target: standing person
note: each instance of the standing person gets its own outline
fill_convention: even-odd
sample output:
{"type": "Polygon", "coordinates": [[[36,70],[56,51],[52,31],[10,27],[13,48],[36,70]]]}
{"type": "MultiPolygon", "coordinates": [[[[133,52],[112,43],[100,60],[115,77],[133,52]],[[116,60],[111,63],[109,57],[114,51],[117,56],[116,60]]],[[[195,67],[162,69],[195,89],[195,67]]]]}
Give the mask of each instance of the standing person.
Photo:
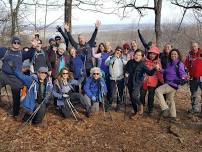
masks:
{"type": "Polygon", "coordinates": [[[169,61],[169,53],[172,49],[172,45],[170,43],[166,43],[164,46],[163,52],[160,53],[160,57],[163,70],[164,69],[166,68],[167,64],[169,61]]]}
{"type": "Polygon", "coordinates": [[[78,80],[73,79],[73,77],[72,77],[69,69],[65,67],[66,68],[61,69],[57,79],[55,80],[54,85],[53,94],[57,99],[57,106],[59,107],[59,111],[62,115],[62,116],[66,118],[70,116],[71,114],[71,110],[66,100],[69,98],[71,103],[80,101],[78,102],[82,104],[82,105],[86,111],[86,116],[89,117],[91,111],[90,110],[90,106],[86,100],[85,99],[83,95],[74,91],[74,86],[77,86],[81,84],[81,83],[84,79],[84,77],[82,77],[78,80]]]}
{"type": "Polygon", "coordinates": [[[90,40],[86,42],[86,41],[85,37],[81,34],[78,35],[78,43],[76,42],[75,41],[72,36],[70,32],[69,25],[67,24],[65,24],[65,29],[67,33],[67,35],[69,39],[70,44],[77,50],[77,54],[81,56],[84,63],[85,68],[87,76],[91,75],[90,74],[90,70],[93,66],[92,55],[92,49],[94,46],[95,40],[97,33],[99,26],[100,28],[101,23],[100,21],[96,21],[95,28],[94,32],[90,40]]]}
{"type": "Polygon", "coordinates": [[[91,107],[91,112],[98,112],[99,110],[99,102],[102,102],[100,103],[105,104],[104,100],[103,102],[105,96],[107,93],[107,88],[104,79],[102,77],[100,68],[96,67],[95,67],[93,68],[92,68],[90,72],[91,72],[91,76],[87,78],[86,82],[84,86],[85,97],[89,104],[89,105],[93,105],[91,107]]]}
{"type": "Polygon", "coordinates": [[[130,59],[133,59],[134,52],[138,49],[138,45],[136,40],[133,40],[131,43],[130,49],[129,53],[130,59]]]}
{"type": "Polygon", "coordinates": [[[69,56],[64,53],[66,51],[66,47],[65,43],[60,43],[57,49],[56,54],[56,58],[51,62],[52,68],[52,73],[53,79],[56,79],[61,69],[63,69],[65,67],[69,67],[69,56]]]}
{"type": "Polygon", "coordinates": [[[161,108],[161,114],[163,117],[167,117],[170,116],[172,121],[176,121],[176,110],[174,98],[176,92],[179,87],[179,86],[186,78],[186,74],[184,65],[181,60],[181,55],[178,49],[172,49],[169,54],[169,60],[170,62],[168,63],[166,69],[162,71],[165,75],[165,84],[157,88],[155,92],[156,98],[161,108]],[[165,101],[164,94],[166,95],[166,99],[165,101]]]}
{"type": "Polygon", "coordinates": [[[130,51],[130,47],[128,43],[124,43],[126,44],[123,44],[123,55],[122,56],[125,61],[130,61],[128,60],[132,59],[130,53],[129,55],[130,51]]]}
{"type": "MultiPolygon", "coordinates": [[[[85,73],[84,68],[83,62],[80,56],[78,55],[77,54],[75,48],[71,47],[73,48],[70,48],[70,59],[69,66],[72,73],[73,71],[73,75],[75,80],[79,80],[82,76],[82,74],[84,71],[85,73]]],[[[75,86],[75,92],[79,92],[79,86],[75,86]]]]}
{"type": "Polygon", "coordinates": [[[17,70],[14,70],[15,68],[15,64],[11,64],[13,65],[9,65],[13,68],[16,77],[17,77],[22,81],[24,85],[26,85],[28,89],[27,94],[23,100],[22,102],[22,106],[26,112],[23,119],[24,121],[28,121],[29,117],[30,119],[31,114],[33,114],[37,108],[39,108],[32,120],[32,124],[41,126],[42,127],[46,127],[47,125],[43,120],[44,117],[46,112],[47,105],[51,95],[53,86],[52,87],[52,82],[49,80],[47,76],[48,72],[48,68],[44,67],[40,67],[37,72],[37,75],[28,76],[17,70]]]}
{"type": "Polygon", "coordinates": [[[15,62],[17,71],[21,71],[22,69],[22,62],[27,59],[29,59],[33,57],[35,51],[34,47],[36,47],[36,42],[34,41],[32,41],[32,48],[31,48],[27,51],[21,51],[21,42],[19,38],[14,36],[11,40],[11,48],[0,48],[0,57],[3,62],[2,69],[2,70],[0,73],[0,90],[3,86],[8,85],[10,85],[12,94],[13,102],[13,114],[14,118],[18,118],[20,107],[20,90],[23,86],[21,81],[15,76],[12,69],[10,68],[9,63],[10,62],[15,62]]]}
{"type": "Polygon", "coordinates": [[[197,92],[198,88],[200,88],[202,92],[202,49],[199,48],[199,44],[196,42],[192,42],[191,45],[191,50],[189,52],[187,58],[186,56],[185,64],[186,68],[187,68],[191,78],[190,79],[190,84],[191,100],[191,104],[192,108],[189,111],[190,113],[199,112],[199,107],[197,92]]]}
{"type": "Polygon", "coordinates": [[[61,42],[62,44],[62,41],[61,36],[57,35],[56,37],[55,35],[55,42],[57,48],[61,42]]]}
{"type": "Polygon", "coordinates": [[[127,62],[122,57],[122,48],[119,46],[117,46],[115,50],[115,52],[113,56],[108,57],[106,61],[105,60],[105,64],[109,66],[110,82],[110,86],[111,94],[109,102],[108,109],[110,109],[112,105],[113,99],[117,91],[118,96],[117,97],[117,105],[115,110],[118,111],[120,111],[120,106],[122,103],[123,98],[124,80],[124,66],[127,62]]]}
{"type": "MultiPolygon", "coordinates": [[[[143,86],[140,93],[140,100],[142,103],[140,110],[140,113],[143,114],[143,106],[145,106],[145,98],[148,91],[148,93],[147,111],[148,115],[153,115],[153,108],[154,98],[155,90],[159,81],[162,85],[163,83],[163,76],[161,72],[159,71],[157,71],[153,76],[145,75],[144,81],[143,82],[143,86]]],[[[159,59],[159,49],[156,47],[151,47],[145,60],[144,59],[144,63],[150,71],[151,70],[152,70],[154,66],[158,64],[160,67],[161,69],[161,63],[159,59]]]]}
{"type": "Polygon", "coordinates": [[[110,42],[108,41],[106,41],[105,44],[105,48],[106,52],[110,54],[111,55],[114,53],[110,42]]]}
{"type": "Polygon", "coordinates": [[[42,49],[42,40],[38,40],[37,43],[36,49],[34,55],[32,59],[33,68],[33,72],[37,72],[40,67],[48,67],[49,71],[49,75],[51,75],[51,69],[52,71],[51,65],[49,61],[47,53],[42,49]]]}
{"type": "Polygon", "coordinates": [[[135,51],[133,59],[128,61],[128,62],[125,67],[125,76],[128,77],[128,83],[127,83],[129,91],[130,96],[130,100],[131,100],[134,112],[131,116],[131,119],[134,119],[141,115],[142,115],[140,108],[141,103],[140,100],[140,90],[141,90],[144,78],[145,73],[146,74],[151,76],[152,75],[157,71],[155,70],[159,70],[160,68],[158,64],[154,65],[154,68],[151,70],[149,70],[142,60],[144,56],[144,52],[143,51],[138,49],[138,50],[135,51]]]}

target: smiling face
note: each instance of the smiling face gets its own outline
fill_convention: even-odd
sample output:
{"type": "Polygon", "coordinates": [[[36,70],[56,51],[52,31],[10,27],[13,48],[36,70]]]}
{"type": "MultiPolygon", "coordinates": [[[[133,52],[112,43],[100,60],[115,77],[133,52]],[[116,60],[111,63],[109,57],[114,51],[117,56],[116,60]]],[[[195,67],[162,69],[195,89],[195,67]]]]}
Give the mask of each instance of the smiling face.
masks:
{"type": "Polygon", "coordinates": [[[63,55],[65,51],[64,50],[63,48],[59,48],[58,50],[58,54],[61,55],[63,55]]]}
{"type": "Polygon", "coordinates": [[[79,44],[84,45],[86,41],[85,42],[85,37],[84,36],[80,34],[78,37],[79,44]]]}
{"type": "Polygon", "coordinates": [[[105,49],[103,44],[100,44],[99,48],[102,53],[105,49]]]}
{"type": "Polygon", "coordinates": [[[70,51],[70,55],[74,57],[76,56],[76,50],[73,48],[71,48],[70,51]]]}
{"type": "Polygon", "coordinates": [[[149,53],[149,58],[150,60],[154,60],[157,56],[157,54],[155,53],[151,53],[153,52],[149,53]]]}
{"type": "Polygon", "coordinates": [[[93,78],[96,80],[100,78],[100,71],[98,70],[94,70],[92,76],[93,74],[93,78]]]}
{"type": "Polygon", "coordinates": [[[65,80],[67,80],[69,78],[69,74],[68,70],[64,69],[61,74],[62,78],[65,80]]]}
{"type": "Polygon", "coordinates": [[[171,59],[174,61],[178,59],[179,57],[178,53],[176,51],[172,51],[171,54],[171,59]]]}
{"type": "Polygon", "coordinates": [[[171,44],[166,44],[164,47],[164,52],[167,54],[169,54],[170,50],[171,52],[172,46],[171,44]]]}
{"type": "Polygon", "coordinates": [[[198,43],[194,42],[191,44],[191,47],[195,54],[196,52],[197,54],[199,47],[198,43]]]}
{"type": "Polygon", "coordinates": [[[39,72],[37,73],[39,80],[39,81],[43,82],[45,79],[47,75],[47,73],[45,72],[39,72]]]}
{"type": "Polygon", "coordinates": [[[17,40],[13,42],[12,45],[13,50],[19,50],[21,46],[21,45],[20,41],[17,40]]]}
{"type": "Polygon", "coordinates": [[[142,57],[142,52],[139,52],[139,51],[135,53],[133,58],[135,58],[133,59],[137,62],[140,62],[142,60],[143,56],[142,57]]]}

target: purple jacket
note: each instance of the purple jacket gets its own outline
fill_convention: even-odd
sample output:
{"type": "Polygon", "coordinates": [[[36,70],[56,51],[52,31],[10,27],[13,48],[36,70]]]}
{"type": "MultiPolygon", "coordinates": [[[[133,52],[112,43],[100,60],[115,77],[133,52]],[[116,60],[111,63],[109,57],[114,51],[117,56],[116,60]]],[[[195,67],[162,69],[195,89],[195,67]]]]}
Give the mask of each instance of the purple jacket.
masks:
{"type": "Polygon", "coordinates": [[[186,75],[185,68],[184,64],[180,61],[179,66],[179,73],[180,79],[177,75],[176,70],[177,62],[178,64],[179,60],[175,60],[177,61],[169,62],[167,65],[165,70],[163,71],[165,76],[165,82],[171,86],[172,87],[176,89],[178,89],[179,86],[180,85],[175,82],[178,81],[185,77],[186,75]]]}

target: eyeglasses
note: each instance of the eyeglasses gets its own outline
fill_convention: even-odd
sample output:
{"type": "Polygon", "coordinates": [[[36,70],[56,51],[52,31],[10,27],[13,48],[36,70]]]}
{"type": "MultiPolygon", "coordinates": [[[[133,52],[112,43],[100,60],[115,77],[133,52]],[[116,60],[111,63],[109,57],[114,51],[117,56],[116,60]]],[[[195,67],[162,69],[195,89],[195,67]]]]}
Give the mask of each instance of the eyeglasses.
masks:
{"type": "Polygon", "coordinates": [[[93,75],[100,75],[100,73],[93,73],[93,75]]]}
{"type": "Polygon", "coordinates": [[[47,72],[40,72],[40,74],[47,74],[47,72]]]}
{"type": "Polygon", "coordinates": [[[13,42],[13,44],[17,44],[20,45],[22,43],[18,42],[13,42]]]}
{"type": "Polygon", "coordinates": [[[68,73],[61,73],[64,75],[68,75],[68,73]]]}

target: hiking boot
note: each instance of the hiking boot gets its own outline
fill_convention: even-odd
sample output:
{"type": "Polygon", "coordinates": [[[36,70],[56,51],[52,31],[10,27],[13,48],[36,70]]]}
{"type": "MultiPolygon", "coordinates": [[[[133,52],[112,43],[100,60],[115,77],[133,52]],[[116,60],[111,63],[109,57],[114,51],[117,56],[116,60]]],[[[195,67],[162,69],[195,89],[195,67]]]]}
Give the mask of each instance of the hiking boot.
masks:
{"type": "Polygon", "coordinates": [[[117,104],[116,108],[115,109],[116,112],[120,112],[121,108],[120,109],[120,104],[117,104]]]}
{"type": "Polygon", "coordinates": [[[164,109],[166,110],[162,110],[160,114],[160,115],[164,117],[168,117],[170,113],[169,109],[164,109]]]}
{"type": "Polygon", "coordinates": [[[40,128],[47,129],[48,127],[47,122],[45,121],[40,122],[42,123],[33,123],[33,125],[40,128]]]}
{"type": "Polygon", "coordinates": [[[91,113],[91,109],[89,108],[90,109],[86,111],[85,115],[88,119],[90,117],[91,113]]]}
{"type": "Polygon", "coordinates": [[[175,123],[180,122],[178,121],[180,120],[175,117],[170,117],[169,120],[171,123],[175,123]]]}
{"type": "Polygon", "coordinates": [[[112,105],[109,105],[105,106],[105,111],[107,112],[112,110],[112,105]]]}

